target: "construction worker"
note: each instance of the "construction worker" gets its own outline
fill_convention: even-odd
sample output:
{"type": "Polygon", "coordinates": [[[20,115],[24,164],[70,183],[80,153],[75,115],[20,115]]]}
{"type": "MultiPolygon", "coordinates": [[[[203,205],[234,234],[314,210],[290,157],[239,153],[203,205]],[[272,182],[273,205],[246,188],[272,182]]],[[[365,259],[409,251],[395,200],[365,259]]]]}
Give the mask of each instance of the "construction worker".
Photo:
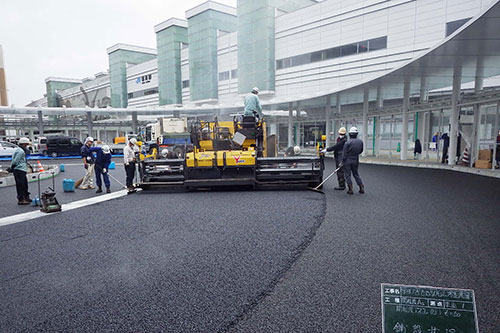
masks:
{"type": "Polygon", "coordinates": [[[262,118],[262,108],[261,106],[259,96],[258,98],[259,91],[258,87],[254,87],[251,92],[251,93],[246,96],[244,100],[244,116],[254,116],[260,118],[262,118]]]}
{"type": "Polygon", "coordinates": [[[27,172],[27,163],[26,156],[29,152],[27,147],[30,143],[29,139],[25,137],[19,139],[18,145],[13,154],[11,164],[7,171],[13,173],[16,185],[17,197],[18,201],[18,205],[27,205],[31,203],[30,194],[28,191],[28,181],[26,176],[27,172]]]}
{"type": "Polygon", "coordinates": [[[78,188],[83,190],[90,189],[94,189],[95,187],[93,184],[93,178],[95,158],[90,150],[93,144],[94,140],[91,136],[86,138],[85,142],[80,151],[86,173],[83,178],[82,182],[78,188]]]}
{"type": "Polygon", "coordinates": [[[287,148],[284,155],[286,156],[284,157],[293,156],[299,156],[301,152],[301,150],[299,146],[291,146],[287,148]]]}
{"type": "Polygon", "coordinates": [[[355,179],[355,180],[359,187],[359,193],[365,193],[363,184],[358,172],[359,159],[359,155],[363,152],[363,141],[357,138],[359,132],[356,127],[351,127],[349,131],[349,138],[344,145],[342,156],[342,164],[344,169],[345,175],[345,179],[347,183],[348,187],[348,194],[353,195],[353,185],[351,177],[351,172],[355,179]]]}
{"type": "Polygon", "coordinates": [[[161,151],[162,158],[163,157],[165,159],[176,159],[178,158],[176,154],[172,151],[167,148],[166,148],[161,151]]]}
{"type": "Polygon", "coordinates": [[[322,153],[331,152],[333,151],[336,165],[336,168],[340,170],[337,171],[338,187],[333,188],[336,190],[345,190],[345,186],[344,169],[341,165],[342,159],[342,154],[345,144],[347,140],[346,133],[346,127],[341,127],[338,131],[339,135],[336,140],[336,144],[326,149],[322,150],[322,153]]]}
{"type": "Polygon", "coordinates": [[[109,145],[105,145],[101,147],[96,147],[90,148],[90,153],[96,152],[97,156],[95,162],[95,170],[97,190],[96,193],[102,193],[102,183],[101,174],[104,181],[106,188],[106,193],[111,193],[110,186],[110,182],[108,172],[109,165],[111,162],[111,153],[109,145]]]}
{"type": "Polygon", "coordinates": [[[124,155],[124,163],[126,174],[126,186],[129,191],[134,191],[133,182],[134,177],[136,168],[135,169],[136,158],[135,154],[136,150],[137,141],[135,138],[131,138],[126,146],[123,151],[124,155]]]}

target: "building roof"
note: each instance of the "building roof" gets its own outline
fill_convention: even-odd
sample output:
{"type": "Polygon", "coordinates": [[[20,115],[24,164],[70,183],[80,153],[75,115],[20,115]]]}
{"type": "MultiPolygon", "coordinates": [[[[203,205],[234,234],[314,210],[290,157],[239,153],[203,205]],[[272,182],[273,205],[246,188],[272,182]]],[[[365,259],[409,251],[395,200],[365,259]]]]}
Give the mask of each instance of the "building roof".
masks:
{"type": "Polygon", "coordinates": [[[107,49],[107,53],[110,54],[118,50],[123,50],[135,52],[157,55],[157,50],[152,48],[143,47],[139,46],[120,43],[117,43],[107,49]]]}
{"type": "Polygon", "coordinates": [[[186,19],[188,19],[192,17],[208,10],[213,10],[232,15],[236,16],[237,12],[236,8],[229,6],[213,1],[207,1],[187,11],[186,12],[186,19]]]}
{"type": "Polygon", "coordinates": [[[155,25],[154,29],[155,33],[157,33],[172,26],[177,26],[185,28],[187,28],[187,21],[185,20],[180,19],[176,18],[171,18],[167,20],[156,25],[155,25]]]}

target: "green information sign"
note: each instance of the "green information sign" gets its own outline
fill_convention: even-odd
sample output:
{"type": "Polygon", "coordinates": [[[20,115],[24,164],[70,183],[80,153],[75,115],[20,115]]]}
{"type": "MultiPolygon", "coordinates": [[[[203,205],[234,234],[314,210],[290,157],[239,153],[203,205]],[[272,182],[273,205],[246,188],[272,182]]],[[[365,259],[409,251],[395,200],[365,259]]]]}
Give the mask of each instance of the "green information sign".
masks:
{"type": "Polygon", "coordinates": [[[390,284],[381,284],[382,326],[384,333],[478,333],[477,317],[474,294],[473,290],[440,288],[432,287],[390,284]]]}

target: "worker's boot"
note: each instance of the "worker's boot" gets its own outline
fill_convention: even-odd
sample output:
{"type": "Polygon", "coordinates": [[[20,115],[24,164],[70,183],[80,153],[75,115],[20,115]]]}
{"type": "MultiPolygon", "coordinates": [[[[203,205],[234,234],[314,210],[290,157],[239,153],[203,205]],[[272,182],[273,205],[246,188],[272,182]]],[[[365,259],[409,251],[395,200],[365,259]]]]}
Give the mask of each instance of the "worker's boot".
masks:
{"type": "Polygon", "coordinates": [[[103,187],[99,186],[96,192],[97,193],[102,193],[102,188],[103,187]]]}
{"type": "Polygon", "coordinates": [[[334,188],[334,190],[341,190],[341,191],[345,190],[345,183],[340,183],[339,181],[339,186],[334,188]]]}
{"type": "Polygon", "coordinates": [[[360,186],[359,184],[359,193],[364,194],[365,193],[364,186],[362,183],[360,186]]]}
{"type": "Polygon", "coordinates": [[[349,184],[348,185],[348,189],[347,194],[348,194],[352,195],[353,193],[353,185],[349,184]]]}
{"type": "Polygon", "coordinates": [[[24,199],[18,200],[18,205],[27,205],[31,204],[31,200],[30,202],[27,198],[22,198],[24,199]]]}
{"type": "Polygon", "coordinates": [[[109,187],[107,187],[106,192],[107,193],[111,193],[111,191],[109,187]]]}

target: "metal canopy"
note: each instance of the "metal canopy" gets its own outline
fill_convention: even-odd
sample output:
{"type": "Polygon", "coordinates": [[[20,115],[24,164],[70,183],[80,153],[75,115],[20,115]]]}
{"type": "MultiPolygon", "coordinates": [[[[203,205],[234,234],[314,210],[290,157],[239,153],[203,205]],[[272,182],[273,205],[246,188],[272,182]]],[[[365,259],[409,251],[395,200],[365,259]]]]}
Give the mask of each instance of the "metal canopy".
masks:
{"type": "MultiPolygon", "coordinates": [[[[288,110],[290,103],[299,103],[301,109],[326,107],[328,96],[340,95],[340,105],[362,103],[365,89],[369,92],[368,96],[371,101],[377,99],[377,91],[381,92],[384,99],[398,99],[403,97],[403,88],[405,81],[409,82],[411,95],[420,93],[422,80],[426,82],[425,90],[430,91],[452,86],[454,68],[461,68],[461,83],[473,82],[477,76],[485,78],[500,75],[500,37],[498,33],[500,26],[500,0],[497,0],[477,16],[469,21],[442,42],[416,58],[384,75],[340,90],[323,91],[314,96],[299,96],[299,98],[275,98],[261,101],[264,110],[288,110]]],[[[243,103],[241,101],[227,104],[207,104],[200,106],[174,106],[118,109],[112,108],[100,109],[86,108],[0,107],[0,114],[35,114],[40,111],[45,115],[86,115],[89,111],[93,114],[119,115],[135,113],[142,115],[169,115],[179,114],[191,116],[200,115],[237,113],[242,111],[243,103]]],[[[335,105],[336,99],[331,97],[331,103],[335,105]]],[[[349,117],[349,111],[341,114],[349,117]]],[[[368,115],[374,115],[374,111],[370,110],[368,115]]]]}

